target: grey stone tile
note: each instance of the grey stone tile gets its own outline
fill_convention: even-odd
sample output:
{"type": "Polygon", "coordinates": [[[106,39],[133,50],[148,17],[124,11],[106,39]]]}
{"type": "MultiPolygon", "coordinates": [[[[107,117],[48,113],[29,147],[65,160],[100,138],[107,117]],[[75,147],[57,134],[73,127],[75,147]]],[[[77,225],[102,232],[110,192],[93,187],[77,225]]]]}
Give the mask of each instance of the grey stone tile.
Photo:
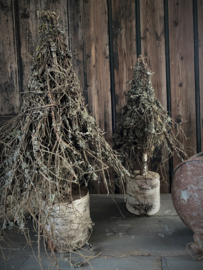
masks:
{"type": "Polygon", "coordinates": [[[7,262],[5,263],[3,259],[0,259],[0,269],[2,270],[6,269],[4,270],[14,270],[14,269],[16,270],[20,268],[22,264],[26,262],[29,258],[30,257],[25,256],[27,257],[13,258],[7,258],[7,262]]]}
{"type": "Polygon", "coordinates": [[[195,260],[191,257],[166,257],[162,259],[162,264],[163,270],[203,270],[203,262],[200,262],[195,260]]]}
{"type": "Polygon", "coordinates": [[[110,235],[106,237],[102,235],[98,235],[91,238],[90,243],[93,245],[95,253],[98,252],[102,252],[102,255],[119,256],[126,255],[124,256],[132,255],[130,256],[144,255],[165,256],[182,256],[187,254],[185,247],[189,241],[183,241],[180,236],[174,240],[173,238],[169,237],[164,238],[160,237],[151,236],[119,235],[110,235]]]}
{"type": "MultiPolygon", "coordinates": [[[[99,194],[91,194],[90,196],[91,210],[97,209],[99,213],[106,211],[106,214],[114,214],[114,216],[121,216],[118,207],[119,207],[122,212],[126,217],[134,216],[136,215],[131,214],[126,208],[124,200],[124,195],[122,194],[111,195],[99,194]],[[117,205],[115,204],[114,200],[116,201],[117,205]]],[[[152,216],[177,216],[177,213],[173,205],[172,199],[171,198],[171,194],[161,194],[161,206],[159,212],[152,216]]]]}
{"type": "Polygon", "coordinates": [[[171,194],[160,194],[161,196],[161,203],[159,212],[158,212],[153,216],[177,216],[177,213],[175,209],[172,201],[171,194]]]}
{"type": "MultiPolygon", "coordinates": [[[[18,229],[18,227],[17,226],[10,229],[6,229],[5,231],[6,235],[3,242],[1,242],[1,246],[3,249],[20,250],[24,248],[27,244],[26,238],[25,237],[23,232],[18,229]]],[[[32,242],[33,246],[37,246],[37,239],[36,234],[38,234],[34,231],[32,221],[30,221],[26,224],[26,228],[29,229],[29,236],[32,242]]]]}
{"type": "Polygon", "coordinates": [[[92,236],[89,242],[97,249],[101,251],[103,255],[110,255],[118,256],[122,254],[126,256],[131,255],[141,255],[152,254],[150,255],[180,256],[187,255],[185,247],[189,242],[193,241],[193,232],[185,226],[177,216],[166,216],[142,217],[136,218],[132,217],[122,218],[118,217],[112,218],[108,216],[103,217],[99,217],[92,212],[92,219],[95,224],[92,236]]]}
{"type": "MultiPolygon", "coordinates": [[[[92,219],[95,224],[92,236],[89,242],[93,245],[94,252],[95,256],[101,252],[101,257],[94,259],[91,263],[98,269],[125,269],[152,270],[148,264],[153,262],[155,269],[160,269],[161,256],[166,256],[165,262],[165,266],[176,267],[171,263],[175,262],[175,258],[180,258],[176,256],[187,257],[186,247],[187,243],[193,241],[193,232],[186,227],[179,218],[174,211],[171,199],[169,194],[161,196],[162,202],[161,212],[157,215],[150,217],[137,217],[127,211],[122,195],[114,195],[113,197],[117,204],[107,195],[91,195],[91,215],[92,219]],[[120,214],[120,209],[125,216],[125,218],[120,214]]],[[[12,259],[23,260],[27,255],[30,259],[21,265],[22,269],[40,269],[38,264],[32,256],[32,250],[25,247],[26,241],[23,234],[19,234],[15,231],[10,230],[8,233],[11,240],[10,244],[11,248],[11,253],[6,245],[2,247],[4,252],[7,257],[12,256],[12,259]],[[33,268],[25,268],[29,266],[33,268]]],[[[37,241],[36,234],[32,228],[32,222],[28,222],[28,226],[31,232],[31,238],[34,250],[37,255],[37,241]]],[[[42,260],[46,270],[49,262],[42,246],[41,251],[42,260]]],[[[69,269],[69,264],[63,261],[61,263],[61,269],[69,269]]],[[[81,261],[77,257],[73,255],[75,261],[81,261]]],[[[163,270],[176,270],[176,268],[167,268],[163,270]]],[[[85,266],[81,269],[91,269],[85,266]]],[[[2,264],[0,270],[4,269],[2,264]]],[[[183,267],[178,270],[185,270],[183,267]]],[[[57,258],[61,255],[56,254],[57,258]]],[[[197,263],[192,260],[191,263],[197,263]]]]}
{"type": "MultiPolygon", "coordinates": [[[[89,270],[93,269],[96,270],[133,270],[137,269],[142,270],[162,270],[161,265],[161,259],[158,257],[124,257],[120,258],[112,257],[100,257],[96,258],[90,262],[92,267],[92,268],[86,263],[78,269],[89,270]]],[[[40,267],[34,258],[29,258],[25,263],[18,268],[18,270],[40,270],[40,267]]],[[[60,270],[65,270],[71,269],[71,268],[68,262],[60,261],[59,264],[60,270]]],[[[47,260],[43,260],[42,264],[44,269],[48,270],[50,266],[51,266],[49,261],[47,260]]]]}
{"type": "Polygon", "coordinates": [[[171,236],[179,234],[183,236],[187,235],[191,236],[193,234],[191,230],[186,227],[178,217],[151,217],[129,218],[116,218],[112,219],[107,217],[103,219],[101,218],[96,218],[92,214],[92,219],[95,224],[94,229],[94,233],[105,233],[109,234],[110,233],[115,234],[138,235],[157,235],[157,234],[161,237],[171,236]]]}

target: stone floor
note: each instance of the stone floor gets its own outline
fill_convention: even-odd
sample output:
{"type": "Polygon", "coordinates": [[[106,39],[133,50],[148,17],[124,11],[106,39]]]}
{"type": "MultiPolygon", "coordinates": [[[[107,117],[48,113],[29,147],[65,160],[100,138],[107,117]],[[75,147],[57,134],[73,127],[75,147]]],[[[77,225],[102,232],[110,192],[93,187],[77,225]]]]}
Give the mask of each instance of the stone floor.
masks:
{"type": "MultiPolygon", "coordinates": [[[[93,233],[89,242],[92,245],[94,254],[99,256],[90,261],[91,267],[86,263],[79,268],[87,270],[93,269],[98,270],[188,270],[203,270],[203,262],[198,262],[188,255],[186,248],[187,243],[193,241],[193,232],[184,225],[177,215],[173,207],[170,194],[162,195],[161,196],[161,209],[157,214],[151,217],[137,217],[133,215],[126,210],[122,195],[114,195],[112,197],[105,195],[91,195],[91,215],[92,219],[95,224],[93,233]]],[[[26,247],[26,242],[24,236],[14,231],[10,230],[8,233],[13,242],[10,242],[11,251],[5,246],[3,249],[5,256],[10,259],[6,267],[2,259],[0,262],[0,270],[6,269],[31,270],[37,270],[41,268],[35,259],[31,250],[26,247]]],[[[71,269],[70,263],[66,262],[70,255],[66,255],[60,262],[60,270],[71,269]]],[[[44,269],[52,269],[44,251],[42,251],[42,264],[44,269]]],[[[33,241],[33,250],[37,253],[37,247],[36,238],[33,232],[31,236],[33,241]]],[[[81,258],[73,254],[72,259],[73,264],[81,261],[81,258]]],[[[32,224],[28,224],[31,229],[32,224]]],[[[59,254],[56,255],[60,258],[59,254]]]]}

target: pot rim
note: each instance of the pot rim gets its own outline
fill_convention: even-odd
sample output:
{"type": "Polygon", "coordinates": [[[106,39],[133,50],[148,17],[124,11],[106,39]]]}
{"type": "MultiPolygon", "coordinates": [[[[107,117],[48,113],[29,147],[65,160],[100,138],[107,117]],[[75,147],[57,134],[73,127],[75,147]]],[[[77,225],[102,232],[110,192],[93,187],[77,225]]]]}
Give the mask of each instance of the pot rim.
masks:
{"type": "Polygon", "coordinates": [[[203,163],[203,158],[202,160],[196,159],[189,159],[187,160],[182,162],[176,166],[173,172],[173,176],[171,177],[174,177],[176,172],[177,172],[178,169],[184,165],[191,163],[203,163]]]}

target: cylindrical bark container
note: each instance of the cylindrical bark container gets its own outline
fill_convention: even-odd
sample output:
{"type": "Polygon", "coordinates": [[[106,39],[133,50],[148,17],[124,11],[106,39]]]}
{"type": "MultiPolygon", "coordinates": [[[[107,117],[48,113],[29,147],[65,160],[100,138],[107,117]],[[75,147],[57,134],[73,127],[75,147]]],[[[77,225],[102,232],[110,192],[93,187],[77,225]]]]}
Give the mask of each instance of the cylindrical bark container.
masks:
{"type": "Polygon", "coordinates": [[[147,175],[142,175],[138,174],[139,172],[140,171],[135,171],[135,175],[138,175],[134,178],[131,178],[129,182],[128,184],[127,182],[126,197],[126,206],[129,212],[130,212],[136,215],[152,215],[158,212],[160,208],[160,177],[158,173],[153,172],[149,171],[147,175]]]}
{"type": "Polygon", "coordinates": [[[173,174],[172,191],[172,198],[174,206],[178,214],[181,219],[190,229],[194,231],[194,242],[191,246],[195,252],[200,253],[203,260],[203,152],[198,154],[179,164],[175,169],[173,174]]]}
{"type": "Polygon", "coordinates": [[[90,206],[89,193],[87,188],[81,188],[81,195],[73,195],[74,202],[70,203],[66,202],[58,204],[53,207],[51,217],[47,220],[47,224],[46,229],[50,234],[51,238],[48,242],[48,249],[51,249],[51,244],[55,251],[60,253],[64,253],[79,249],[88,241],[91,235],[93,223],[90,217],[90,206]]]}

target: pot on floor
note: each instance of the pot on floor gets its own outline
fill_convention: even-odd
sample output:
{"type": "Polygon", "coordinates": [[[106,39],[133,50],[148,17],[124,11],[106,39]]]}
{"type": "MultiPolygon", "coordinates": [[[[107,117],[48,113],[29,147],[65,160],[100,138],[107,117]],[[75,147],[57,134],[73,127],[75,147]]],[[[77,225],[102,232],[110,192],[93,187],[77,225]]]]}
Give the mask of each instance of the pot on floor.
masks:
{"type": "Polygon", "coordinates": [[[158,212],[160,208],[160,177],[158,173],[153,172],[149,171],[146,175],[141,175],[140,176],[139,171],[135,171],[135,176],[134,178],[130,178],[129,182],[127,183],[126,192],[126,206],[129,212],[130,212],[136,215],[147,215],[149,216],[154,214],[158,212]]]}
{"type": "Polygon", "coordinates": [[[194,243],[191,244],[191,248],[198,254],[200,255],[196,258],[203,259],[203,152],[198,154],[179,164],[175,169],[173,174],[172,191],[172,198],[174,206],[179,216],[186,226],[193,230],[194,234],[194,243]]]}
{"type": "Polygon", "coordinates": [[[57,204],[53,206],[51,218],[47,222],[46,230],[50,233],[52,239],[47,241],[47,248],[51,250],[52,249],[60,253],[64,253],[80,249],[89,239],[91,235],[93,223],[90,217],[90,204],[89,193],[88,189],[84,187],[80,187],[75,190],[73,194],[73,199],[72,203],[64,201],[63,203],[57,204]]]}

